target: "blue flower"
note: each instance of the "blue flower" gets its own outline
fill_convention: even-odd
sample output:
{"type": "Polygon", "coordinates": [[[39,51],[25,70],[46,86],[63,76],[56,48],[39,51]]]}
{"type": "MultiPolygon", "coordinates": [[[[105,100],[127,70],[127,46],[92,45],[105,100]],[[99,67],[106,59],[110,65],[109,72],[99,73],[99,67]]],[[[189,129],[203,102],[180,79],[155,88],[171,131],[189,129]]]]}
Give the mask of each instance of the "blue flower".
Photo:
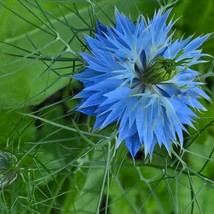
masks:
{"type": "Polygon", "coordinates": [[[146,155],[152,155],[156,143],[160,146],[164,145],[170,154],[172,143],[183,146],[183,131],[187,132],[186,125],[194,127],[193,122],[197,116],[193,110],[206,110],[198,100],[200,97],[210,100],[206,93],[199,86],[203,83],[197,82],[198,72],[190,68],[194,65],[203,62],[200,58],[205,55],[198,49],[209,36],[207,35],[195,38],[189,37],[186,39],[173,39],[173,33],[172,28],[174,24],[172,20],[167,24],[166,22],[171,11],[164,13],[157,11],[151,20],[140,15],[135,24],[127,17],[116,10],[115,13],[116,19],[116,23],[114,27],[107,27],[98,22],[95,38],[86,35],[86,40],[90,53],[85,52],[80,54],[87,64],[86,69],[81,73],[74,75],[75,79],[83,82],[84,88],[76,97],[82,99],[76,108],[79,112],[96,117],[94,129],[102,129],[115,122],[118,126],[118,135],[116,144],[117,148],[124,141],[133,158],[142,146],[146,155]]]}

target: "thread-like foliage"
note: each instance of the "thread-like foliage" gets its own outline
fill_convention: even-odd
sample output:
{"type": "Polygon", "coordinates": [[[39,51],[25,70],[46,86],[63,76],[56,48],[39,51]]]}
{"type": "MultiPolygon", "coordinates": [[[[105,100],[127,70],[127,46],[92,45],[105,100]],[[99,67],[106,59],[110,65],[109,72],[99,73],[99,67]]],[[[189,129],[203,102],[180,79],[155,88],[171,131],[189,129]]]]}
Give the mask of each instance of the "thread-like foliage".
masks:
{"type": "MultiPolygon", "coordinates": [[[[85,40],[86,34],[93,38],[97,31],[97,20],[110,28],[115,26],[114,11],[115,7],[132,20],[136,20],[140,13],[151,18],[155,11],[160,10],[162,14],[172,7],[171,13],[175,19],[179,17],[172,30],[177,29],[172,36],[175,40],[182,37],[186,38],[196,32],[198,36],[212,33],[213,13],[212,1],[201,2],[189,1],[144,1],[140,0],[130,1],[117,0],[105,1],[41,1],[19,0],[12,3],[8,1],[0,2],[1,41],[0,48],[0,146],[0,213],[11,214],[18,213],[44,214],[57,213],[61,214],[78,213],[103,213],[107,214],[122,213],[212,213],[213,189],[214,185],[213,174],[213,126],[214,122],[213,113],[213,104],[204,100],[202,104],[206,107],[208,111],[200,115],[195,129],[188,129],[189,135],[184,134],[183,149],[172,146],[170,156],[164,148],[154,150],[152,161],[141,150],[132,158],[124,144],[116,148],[118,138],[117,123],[113,124],[99,131],[93,129],[95,118],[75,111],[75,107],[79,101],[75,97],[84,87],[73,77],[85,69],[86,63],[80,53],[85,52],[90,53],[90,49],[85,40]],[[200,7],[201,16],[196,16],[200,7]],[[194,17],[194,23],[189,21],[194,17]]],[[[208,61],[213,58],[204,55],[202,59],[209,62],[193,66],[202,74],[197,81],[206,83],[206,87],[202,86],[212,100],[212,91],[214,86],[212,78],[213,64],[208,61]]],[[[203,53],[214,54],[212,34],[202,46],[203,53]]]]}

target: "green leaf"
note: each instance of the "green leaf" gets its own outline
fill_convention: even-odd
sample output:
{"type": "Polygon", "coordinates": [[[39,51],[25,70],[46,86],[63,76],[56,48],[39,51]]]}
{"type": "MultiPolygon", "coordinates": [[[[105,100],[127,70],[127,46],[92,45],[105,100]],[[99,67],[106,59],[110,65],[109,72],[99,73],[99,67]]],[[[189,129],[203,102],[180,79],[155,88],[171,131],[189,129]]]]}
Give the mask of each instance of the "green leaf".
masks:
{"type": "Polygon", "coordinates": [[[20,140],[25,141],[29,140],[33,140],[35,137],[35,133],[36,129],[32,123],[32,119],[24,117],[20,114],[20,110],[15,111],[11,112],[5,110],[1,110],[0,113],[0,131],[1,129],[0,136],[0,142],[1,148],[7,147],[6,148],[10,150],[12,146],[12,149],[14,144],[16,148],[18,144],[20,140]]]}
{"type": "MultiPolygon", "coordinates": [[[[25,106],[39,103],[64,86],[70,81],[70,77],[64,77],[65,74],[72,74],[72,63],[75,51],[80,51],[82,45],[78,38],[82,39],[82,34],[77,36],[74,35],[73,28],[79,25],[83,28],[87,28],[79,16],[73,13],[67,8],[68,16],[59,18],[51,10],[51,15],[48,14],[41,9],[41,5],[29,5],[26,3],[26,7],[30,10],[34,9],[40,12],[40,16],[33,12],[29,11],[24,13],[22,9],[20,13],[19,11],[21,17],[29,22],[30,28],[22,25],[23,20],[16,22],[14,28],[22,30],[19,32],[5,32],[5,36],[10,33],[13,37],[9,39],[4,40],[0,46],[1,50],[0,65],[0,91],[1,89],[0,102],[2,107],[7,108],[24,104],[25,106]],[[62,60],[58,57],[65,58],[60,55],[67,55],[66,60],[62,60]],[[35,16],[33,19],[28,19],[28,15],[35,16]],[[40,24],[34,22],[35,17],[40,24]],[[74,22],[76,26],[72,26],[74,22]]],[[[79,10],[81,15],[88,16],[88,4],[85,4],[85,7],[79,10]]],[[[15,17],[18,21],[20,17],[16,17],[16,15],[11,13],[13,18],[8,19],[12,22],[15,17]]],[[[51,3],[49,8],[52,8],[51,5],[55,6],[51,3]]],[[[58,12],[62,16],[61,12],[59,9],[58,12]]]]}

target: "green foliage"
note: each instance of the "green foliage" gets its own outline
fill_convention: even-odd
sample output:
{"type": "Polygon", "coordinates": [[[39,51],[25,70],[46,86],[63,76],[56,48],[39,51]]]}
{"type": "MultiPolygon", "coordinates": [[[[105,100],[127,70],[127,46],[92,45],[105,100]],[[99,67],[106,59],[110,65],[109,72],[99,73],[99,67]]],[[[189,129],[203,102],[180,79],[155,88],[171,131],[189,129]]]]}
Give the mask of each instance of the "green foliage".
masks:
{"type": "MultiPolygon", "coordinates": [[[[1,179],[12,170],[18,174],[17,178],[6,183],[0,190],[0,213],[4,214],[17,213],[41,214],[98,213],[112,214],[121,213],[125,214],[136,213],[154,214],[159,213],[167,214],[176,213],[203,213],[210,214],[214,211],[212,207],[214,180],[213,170],[214,165],[213,152],[214,120],[213,103],[204,103],[208,110],[204,115],[200,114],[197,130],[189,130],[192,136],[187,136],[183,150],[175,148],[171,158],[164,149],[157,148],[152,160],[143,157],[143,153],[139,153],[135,161],[130,158],[124,145],[115,150],[116,128],[114,124],[103,131],[97,132],[93,131],[94,118],[87,117],[72,110],[77,102],[74,98],[75,94],[81,89],[81,85],[72,79],[72,74],[80,71],[83,67],[83,63],[78,53],[87,49],[84,39],[84,34],[94,34],[96,18],[106,24],[113,24],[115,4],[122,11],[134,19],[141,13],[151,16],[156,9],[167,2],[142,0],[128,1],[123,0],[99,1],[76,0],[68,1],[51,1],[9,0],[0,2],[0,21],[1,25],[0,48],[0,152],[5,151],[13,155],[16,161],[12,161],[8,170],[0,165],[1,179]]],[[[181,17],[176,24],[178,30],[174,36],[189,35],[195,33],[199,35],[214,32],[213,1],[177,0],[173,6],[173,12],[176,18],[181,17]]],[[[211,57],[206,57],[207,62],[197,68],[202,74],[201,78],[207,83],[205,87],[213,101],[213,63],[211,57]]],[[[203,51],[214,55],[213,39],[212,35],[203,47],[203,51]]]]}

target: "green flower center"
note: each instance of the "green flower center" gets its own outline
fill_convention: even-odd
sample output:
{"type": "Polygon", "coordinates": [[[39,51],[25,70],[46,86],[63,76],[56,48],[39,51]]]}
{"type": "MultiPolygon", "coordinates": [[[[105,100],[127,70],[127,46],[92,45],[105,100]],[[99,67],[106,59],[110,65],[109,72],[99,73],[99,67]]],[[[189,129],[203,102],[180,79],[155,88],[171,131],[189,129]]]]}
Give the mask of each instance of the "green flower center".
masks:
{"type": "Polygon", "coordinates": [[[167,81],[171,79],[181,71],[176,67],[179,66],[187,66],[187,64],[189,61],[189,59],[184,59],[177,61],[177,60],[179,57],[183,52],[184,51],[180,51],[173,59],[164,58],[163,56],[159,56],[155,57],[151,63],[145,69],[140,72],[140,76],[139,77],[142,82],[147,85],[152,85],[160,83],[164,81],[167,81]]]}
{"type": "Polygon", "coordinates": [[[146,84],[151,84],[151,85],[155,84],[172,79],[173,77],[179,73],[179,69],[176,68],[177,64],[174,59],[165,59],[161,56],[156,57],[156,58],[154,63],[142,72],[142,75],[141,80],[146,84]]]}

